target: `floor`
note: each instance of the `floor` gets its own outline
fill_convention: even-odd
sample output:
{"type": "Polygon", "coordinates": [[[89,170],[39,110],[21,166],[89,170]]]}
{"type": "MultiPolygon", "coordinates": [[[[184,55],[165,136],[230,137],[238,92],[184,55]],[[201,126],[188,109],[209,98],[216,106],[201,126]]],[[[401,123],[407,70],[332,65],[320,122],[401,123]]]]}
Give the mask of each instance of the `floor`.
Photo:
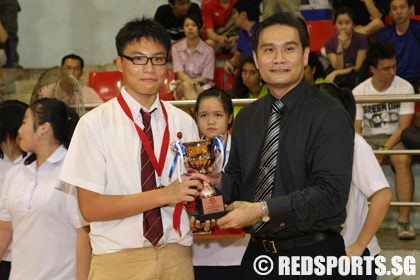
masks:
{"type": "Polygon", "coordinates": [[[379,229],[376,235],[380,246],[382,250],[390,250],[395,251],[404,250],[413,250],[420,251],[420,229],[416,229],[417,237],[413,240],[399,240],[397,234],[397,229],[379,229]]]}
{"type": "Polygon", "coordinates": [[[382,250],[380,255],[386,258],[385,264],[388,272],[386,274],[378,276],[376,280],[420,280],[420,229],[416,228],[417,237],[413,240],[399,240],[398,238],[396,229],[380,229],[376,235],[380,246],[382,250]],[[400,263],[405,269],[399,273],[393,273],[392,270],[395,266],[390,263],[390,260],[395,256],[399,256],[403,258],[403,262],[400,263]],[[408,261],[406,257],[414,258],[414,264],[411,260],[407,267],[404,262],[408,261]]]}

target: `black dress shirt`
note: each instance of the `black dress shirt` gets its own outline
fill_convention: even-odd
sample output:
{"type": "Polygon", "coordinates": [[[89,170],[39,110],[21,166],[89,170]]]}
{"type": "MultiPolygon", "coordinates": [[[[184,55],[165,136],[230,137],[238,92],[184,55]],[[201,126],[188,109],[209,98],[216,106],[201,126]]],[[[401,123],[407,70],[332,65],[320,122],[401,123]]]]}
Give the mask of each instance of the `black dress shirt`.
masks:
{"type": "MultiPolygon", "coordinates": [[[[339,233],[346,217],[346,207],[352,175],[354,128],[350,117],[338,102],[303,79],[297,86],[286,94],[281,100],[285,106],[282,112],[275,179],[271,198],[267,200],[271,220],[255,236],[275,240],[281,240],[321,231],[330,231],[339,233]]],[[[253,202],[258,176],[258,172],[272,104],[276,99],[270,93],[245,107],[238,113],[233,130],[230,157],[222,179],[223,193],[226,202],[241,201],[253,202]]],[[[245,230],[253,235],[252,227],[245,230]]]]}

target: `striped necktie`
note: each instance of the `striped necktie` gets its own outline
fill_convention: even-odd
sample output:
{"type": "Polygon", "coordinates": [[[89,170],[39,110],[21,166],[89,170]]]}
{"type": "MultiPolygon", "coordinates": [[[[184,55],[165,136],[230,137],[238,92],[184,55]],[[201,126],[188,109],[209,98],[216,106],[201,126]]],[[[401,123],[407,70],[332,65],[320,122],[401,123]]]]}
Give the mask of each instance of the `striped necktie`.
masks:
{"type": "MultiPolygon", "coordinates": [[[[160,207],[158,207],[143,213],[143,228],[144,236],[151,244],[155,246],[159,241],[163,235],[163,229],[161,216],[160,207]]],[[[155,170],[151,161],[143,145],[142,144],[141,155],[141,178],[142,192],[152,190],[156,188],[155,170]]],[[[153,135],[150,123],[151,115],[154,111],[149,113],[139,110],[142,115],[144,128],[143,130],[149,140],[153,149],[153,135]]]]}
{"type": "MultiPolygon", "coordinates": [[[[281,117],[281,113],[284,107],[283,103],[279,99],[272,104],[271,113],[269,121],[268,128],[265,141],[260,164],[258,177],[257,186],[254,198],[254,202],[263,201],[271,197],[275,174],[276,169],[277,157],[277,152],[279,141],[279,137],[281,117]]],[[[253,225],[254,232],[258,231],[262,228],[265,223],[259,222],[253,225]]]]}

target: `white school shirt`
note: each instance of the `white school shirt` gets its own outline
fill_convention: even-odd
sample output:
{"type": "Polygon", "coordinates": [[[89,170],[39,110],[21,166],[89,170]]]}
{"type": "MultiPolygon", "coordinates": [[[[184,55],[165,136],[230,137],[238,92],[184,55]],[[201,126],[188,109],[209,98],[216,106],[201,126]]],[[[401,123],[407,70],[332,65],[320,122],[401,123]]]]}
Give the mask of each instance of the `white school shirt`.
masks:
{"type": "MultiPolygon", "coordinates": [[[[380,134],[392,135],[399,127],[399,115],[414,114],[415,102],[390,102],[388,103],[356,103],[356,113],[355,120],[362,120],[362,135],[367,137],[380,134]]],[[[391,85],[387,90],[380,92],[375,89],[372,84],[372,77],[363,82],[353,89],[353,93],[355,96],[360,95],[378,95],[401,94],[414,94],[414,89],[409,82],[397,76],[396,75],[391,85]]]]}
{"type": "MultiPolygon", "coordinates": [[[[345,223],[342,225],[343,229],[341,233],[344,239],[346,248],[355,242],[365,222],[367,214],[369,209],[368,205],[367,198],[372,196],[376,192],[384,188],[389,188],[389,184],[377,160],[373,153],[372,149],[363,138],[360,134],[355,134],[354,154],[352,179],[348,202],[346,206],[347,216],[345,223]]],[[[381,250],[375,236],[374,236],[369,243],[367,247],[369,249],[371,256],[377,255],[381,250]]]]}
{"type": "MultiPolygon", "coordinates": [[[[2,159],[1,157],[0,160],[0,191],[1,191],[6,174],[12,167],[22,162],[23,158],[22,154],[21,156],[20,156],[13,162],[8,158],[6,154],[4,154],[2,159]]],[[[11,262],[11,243],[8,248],[4,254],[2,258],[2,260],[11,262]]]]}
{"type": "MultiPolygon", "coordinates": [[[[73,136],[60,178],[69,183],[96,193],[108,195],[126,195],[141,193],[141,164],[140,160],[141,142],[133,123],[125,114],[116,97],[86,114],[80,119],[73,136]]],[[[143,235],[143,213],[131,217],[115,220],[90,223],[91,229],[90,236],[94,255],[111,253],[126,249],[137,248],[151,245],[143,235]]],[[[169,143],[180,141],[185,142],[198,140],[198,130],[194,121],[188,114],[168,103],[163,102],[168,115],[170,138],[169,143]],[[182,139],[178,138],[178,134],[182,134],[182,139]]],[[[192,243],[192,235],[187,213],[184,208],[181,217],[181,237],[173,227],[173,217],[174,205],[169,205],[161,208],[161,212],[164,234],[159,243],[178,243],[189,247],[192,243]]],[[[151,116],[151,124],[154,141],[154,151],[158,162],[166,123],[158,96],[150,109],[142,108],[147,112],[158,108],[151,116]]],[[[167,156],[160,181],[155,171],[157,185],[167,186],[178,178],[177,163],[171,180],[169,174],[175,155],[170,146],[166,152],[167,156]]],[[[136,123],[143,129],[142,118],[140,113],[141,105],[133,98],[123,88],[121,92],[131,112],[136,123]]]]}
{"type": "MultiPolygon", "coordinates": [[[[237,266],[241,264],[241,261],[250,239],[250,235],[246,235],[244,238],[236,239],[195,239],[192,248],[192,260],[194,266],[237,266]]],[[[228,160],[231,146],[231,136],[229,132],[226,147],[226,165],[228,160]]],[[[220,167],[223,161],[219,155],[215,163],[220,167]]]]}
{"type": "Polygon", "coordinates": [[[58,178],[67,150],[61,145],[37,170],[35,161],[27,165],[23,162],[11,169],[6,175],[0,201],[0,220],[11,222],[13,232],[11,280],[26,279],[38,280],[51,279],[76,279],[76,241],[77,229],[87,225],[83,220],[80,214],[77,202],[76,190],[74,186],[61,182],[58,178]]]}

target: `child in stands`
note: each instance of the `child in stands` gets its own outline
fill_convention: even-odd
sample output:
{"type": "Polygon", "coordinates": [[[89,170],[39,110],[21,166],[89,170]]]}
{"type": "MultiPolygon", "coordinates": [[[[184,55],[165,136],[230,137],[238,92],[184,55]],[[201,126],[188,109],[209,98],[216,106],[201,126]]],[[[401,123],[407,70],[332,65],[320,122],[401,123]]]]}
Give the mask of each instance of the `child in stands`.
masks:
{"type": "MultiPolygon", "coordinates": [[[[236,279],[239,272],[241,260],[249,241],[248,237],[238,239],[203,239],[195,240],[192,247],[194,271],[196,279],[214,279],[214,275],[218,275],[218,279],[236,279]]],[[[216,88],[212,88],[202,92],[198,97],[195,107],[195,115],[200,132],[203,134],[203,138],[212,138],[219,135],[224,141],[226,149],[226,164],[228,159],[231,143],[231,136],[228,130],[232,127],[234,119],[232,102],[229,96],[225,91],[216,88]]],[[[216,164],[219,168],[223,168],[222,164],[223,160],[220,157],[216,160],[216,164]]]]}
{"type": "MultiPolygon", "coordinates": [[[[348,257],[372,256],[376,257],[380,251],[380,248],[375,235],[387,213],[392,196],[388,183],[379,164],[374,155],[371,148],[360,134],[355,134],[355,141],[353,163],[353,170],[352,179],[348,202],[346,206],[347,216],[342,233],[346,248],[346,253],[348,257]],[[371,204],[369,208],[367,200],[370,196],[371,200],[371,204]]],[[[336,99],[342,104],[353,120],[355,117],[356,107],[353,95],[349,90],[339,88],[333,84],[327,83],[319,84],[320,89],[331,96],[336,99]]],[[[372,275],[351,275],[350,279],[376,279],[375,268],[374,262],[372,262],[372,275]]],[[[366,270],[366,260],[362,265],[366,270]]]]}

